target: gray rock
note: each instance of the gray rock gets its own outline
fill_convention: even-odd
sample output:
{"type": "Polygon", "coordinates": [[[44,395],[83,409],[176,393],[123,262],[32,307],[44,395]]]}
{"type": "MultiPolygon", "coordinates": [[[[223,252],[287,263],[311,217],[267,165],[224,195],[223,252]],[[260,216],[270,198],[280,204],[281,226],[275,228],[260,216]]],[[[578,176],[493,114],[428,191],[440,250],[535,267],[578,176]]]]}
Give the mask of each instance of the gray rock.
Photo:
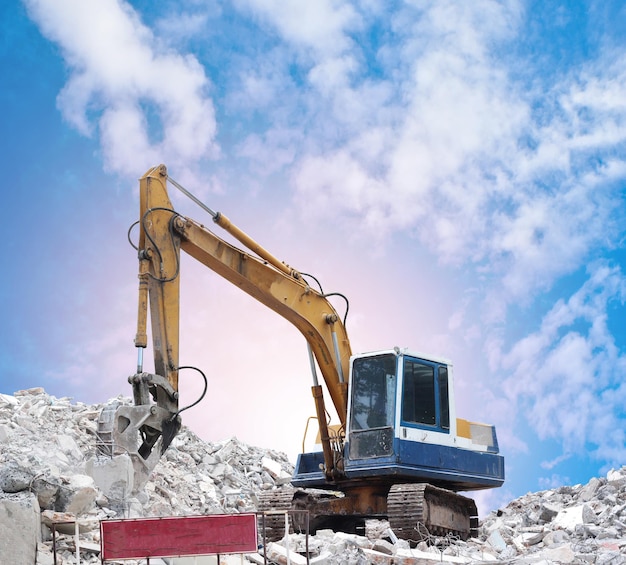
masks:
{"type": "Polygon", "coordinates": [[[626,557],[619,552],[613,551],[608,551],[597,556],[595,563],[597,565],[624,565],[626,562],[626,557]]]}
{"type": "Polygon", "coordinates": [[[65,484],[60,486],[55,505],[55,511],[77,514],[82,514],[87,512],[95,507],[95,501],[98,495],[92,477],[77,474],[70,477],[65,484]]]}
{"type": "Polygon", "coordinates": [[[550,561],[562,564],[573,563],[576,561],[576,556],[574,552],[569,545],[563,545],[553,548],[548,548],[541,552],[542,557],[550,561]]]}
{"type": "Polygon", "coordinates": [[[11,432],[9,426],[4,424],[0,424],[0,443],[6,443],[8,442],[10,437],[11,437],[11,432]]]}
{"type": "Polygon", "coordinates": [[[600,479],[596,478],[592,478],[587,485],[584,486],[579,495],[579,500],[583,502],[588,502],[593,499],[601,485],[600,479]]]}
{"type": "Polygon", "coordinates": [[[134,483],[134,479],[133,464],[131,458],[125,454],[121,454],[111,458],[105,457],[93,457],[88,460],[85,466],[85,473],[90,476],[97,487],[107,498],[111,502],[120,505],[133,493],[134,483]]]}
{"type": "Polygon", "coordinates": [[[31,483],[35,476],[35,471],[31,468],[27,467],[16,462],[12,461],[4,465],[0,468],[0,489],[7,493],[16,493],[29,490],[31,483]]]}
{"type": "Polygon", "coordinates": [[[49,472],[35,477],[32,482],[32,492],[34,492],[37,497],[39,505],[41,509],[53,509],[60,486],[60,478],[52,475],[49,472]]]}
{"type": "Polygon", "coordinates": [[[596,515],[592,508],[588,504],[584,504],[582,508],[582,519],[584,524],[596,524],[598,520],[596,515]]]}
{"type": "Polygon", "coordinates": [[[500,552],[504,551],[508,547],[499,529],[495,529],[497,530],[492,531],[487,539],[487,543],[497,551],[500,552]]]}
{"type": "Polygon", "coordinates": [[[626,467],[622,467],[620,470],[616,470],[612,469],[607,474],[607,481],[611,484],[619,488],[623,487],[626,483],[626,467]]]}
{"type": "Polygon", "coordinates": [[[560,510],[561,509],[553,504],[546,503],[542,505],[540,514],[539,515],[539,519],[544,522],[550,522],[556,517],[560,510]]]}
{"type": "Polygon", "coordinates": [[[556,530],[551,532],[550,532],[543,537],[543,542],[546,547],[550,547],[556,545],[561,545],[566,542],[569,541],[570,537],[566,531],[562,530],[556,530]]]}
{"type": "Polygon", "coordinates": [[[36,559],[37,545],[41,537],[41,531],[38,502],[34,494],[26,492],[6,496],[0,498],[0,549],[0,563],[15,565],[33,565],[36,559]]]}
{"type": "Polygon", "coordinates": [[[379,539],[373,542],[372,549],[375,551],[389,555],[394,555],[395,551],[394,545],[383,539],[379,539]]]}

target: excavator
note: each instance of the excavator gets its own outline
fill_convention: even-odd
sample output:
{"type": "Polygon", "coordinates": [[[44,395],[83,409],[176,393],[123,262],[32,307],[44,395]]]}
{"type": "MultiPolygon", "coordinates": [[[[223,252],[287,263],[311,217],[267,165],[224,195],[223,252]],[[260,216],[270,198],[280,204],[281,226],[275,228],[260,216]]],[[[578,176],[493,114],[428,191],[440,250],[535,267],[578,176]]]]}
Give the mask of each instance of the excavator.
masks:
{"type": "MultiPolygon", "coordinates": [[[[180,429],[183,408],[179,407],[179,371],[187,367],[179,366],[180,251],[185,252],[293,324],[306,339],[312,377],[311,388],[321,447],[299,455],[290,485],[261,494],[258,511],[307,510],[309,532],[322,528],[356,532],[368,518],[387,519],[397,538],[419,541],[425,535],[454,535],[466,540],[477,533],[478,513],[474,500],[458,493],[498,487],[504,483],[504,458],[499,452],[495,426],[464,420],[456,416],[453,366],[448,360],[399,347],[353,355],[345,322],[328,299],[340,293],[324,293],[317,279],[280,261],[218,211],[214,212],[168,175],[166,166],[160,165],[147,171],[140,180],[140,211],[138,229],[139,288],[137,332],[134,340],[138,352],[136,372],[129,378],[133,393],[133,405],[123,405],[101,412],[98,434],[111,453],[127,453],[132,459],[136,475],[143,484],[180,429]],[[244,252],[198,222],[175,212],[166,189],[169,182],[209,213],[214,223],[248,249],[244,252]],[[155,373],[143,371],[143,351],[148,346],[147,323],[150,314],[155,373]],[[330,426],[327,396],[340,422],[330,426]]],[[[285,530],[280,519],[272,518],[265,529],[269,539],[281,537],[285,530]]]]}

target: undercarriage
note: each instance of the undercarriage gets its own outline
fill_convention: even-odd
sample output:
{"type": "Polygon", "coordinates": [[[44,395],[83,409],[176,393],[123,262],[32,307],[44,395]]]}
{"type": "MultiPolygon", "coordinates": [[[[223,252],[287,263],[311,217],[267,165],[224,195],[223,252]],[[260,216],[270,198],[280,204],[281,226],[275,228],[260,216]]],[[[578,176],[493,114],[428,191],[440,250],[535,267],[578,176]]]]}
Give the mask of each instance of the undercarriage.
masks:
{"type": "Polygon", "coordinates": [[[453,535],[465,540],[477,534],[478,521],[476,504],[473,500],[453,492],[424,483],[398,484],[379,490],[363,486],[343,492],[287,487],[263,493],[259,498],[259,533],[268,541],[275,541],[285,536],[285,513],[289,514],[289,531],[314,533],[318,530],[328,528],[340,531],[357,533],[364,528],[366,519],[387,519],[393,532],[398,538],[416,542],[429,535],[440,536],[453,535]]]}

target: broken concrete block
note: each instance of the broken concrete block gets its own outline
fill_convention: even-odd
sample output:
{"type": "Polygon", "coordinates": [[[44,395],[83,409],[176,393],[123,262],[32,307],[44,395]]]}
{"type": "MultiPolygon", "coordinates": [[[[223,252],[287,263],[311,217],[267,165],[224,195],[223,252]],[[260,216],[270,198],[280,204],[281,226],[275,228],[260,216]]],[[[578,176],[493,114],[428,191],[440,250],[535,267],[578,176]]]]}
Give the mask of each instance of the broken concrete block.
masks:
{"type": "Polygon", "coordinates": [[[560,508],[555,505],[547,503],[542,505],[540,514],[539,515],[539,520],[547,523],[552,521],[556,517],[560,510],[560,508]]]}
{"type": "Polygon", "coordinates": [[[544,536],[543,530],[540,532],[523,532],[514,538],[514,543],[515,541],[517,547],[529,547],[535,545],[539,543],[543,540],[544,536]]]}
{"type": "Polygon", "coordinates": [[[18,494],[6,495],[0,499],[0,563],[15,565],[31,565],[35,563],[38,543],[41,538],[41,532],[39,508],[35,494],[24,492],[18,494]]]}
{"type": "Polygon", "coordinates": [[[60,486],[55,505],[55,510],[62,512],[77,514],[85,513],[94,508],[97,495],[93,479],[86,475],[74,475],[65,483],[60,486]]]}
{"type": "Polygon", "coordinates": [[[0,490],[1,490],[7,493],[17,493],[22,491],[29,490],[30,484],[34,477],[35,473],[32,468],[26,467],[14,461],[0,467],[0,490]]]}
{"type": "Polygon", "coordinates": [[[44,475],[36,476],[33,480],[31,486],[31,490],[37,497],[40,508],[45,509],[53,509],[60,486],[60,478],[48,473],[44,475]]]}
{"type": "Polygon", "coordinates": [[[582,519],[584,524],[597,524],[597,516],[593,510],[588,504],[584,504],[582,510],[582,519]]]}
{"type": "Polygon", "coordinates": [[[11,435],[10,429],[8,425],[0,424],[0,443],[6,443],[8,442],[11,435]]]}
{"type": "Polygon", "coordinates": [[[553,521],[553,527],[560,528],[573,532],[578,524],[579,525],[584,524],[583,517],[583,505],[579,505],[567,508],[560,511],[553,521]]]}
{"type": "Polygon", "coordinates": [[[576,562],[576,556],[574,552],[568,544],[559,547],[546,549],[541,552],[541,556],[548,560],[549,562],[553,562],[561,564],[565,564],[572,563],[576,562]]]}
{"type": "Polygon", "coordinates": [[[569,541],[570,537],[565,530],[554,530],[554,531],[547,533],[543,539],[544,546],[547,547],[555,546],[559,546],[569,541]]]}
{"type": "Polygon", "coordinates": [[[36,565],[53,565],[55,564],[53,552],[49,549],[46,545],[40,544],[37,550],[36,559],[36,565]]]}
{"type": "Polygon", "coordinates": [[[214,482],[207,476],[206,480],[202,480],[197,483],[197,486],[200,492],[206,495],[210,499],[217,500],[217,490],[214,482]]]}
{"type": "Polygon", "coordinates": [[[76,460],[80,460],[83,456],[81,451],[77,443],[72,437],[68,435],[63,434],[56,437],[56,441],[59,447],[63,453],[72,459],[76,460]]]}
{"type": "Polygon", "coordinates": [[[495,529],[497,530],[492,531],[487,539],[487,543],[497,551],[500,552],[504,551],[506,549],[507,545],[502,536],[499,530],[495,529]]]}
{"type": "Polygon", "coordinates": [[[278,478],[282,470],[280,464],[267,457],[263,457],[261,461],[262,467],[265,470],[274,478],[278,478]]]}
{"type": "Polygon", "coordinates": [[[132,494],[134,486],[134,468],[131,458],[126,454],[110,457],[95,457],[88,460],[85,466],[85,473],[92,478],[94,483],[110,501],[122,504],[132,494]]]}
{"type": "Polygon", "coordinates": [[[289,551],[281,545],[276,543],[269,543],[267,547],[267,556],[270,561],[274,561],[280,565],[286,565],[290,563],[294,565],[306,565],[307,561],[305,557],[293,551],[289,551]]]}
{"type": "Polygon", "coordinates": [[[410,563],[410,561],[404,561],[412,558],[395,557],[369,549],[363,548],[363,553],[367,559],[367,563],[373,565],[393,565],[396,563],[404,565],[404,563],[410,563]]]}
{"type": "Polygon", "coordinates": [[[371,548],[371,541],[361,536],[355,534],[340,532],[336,532],[334,536],[334,540],[343,540],[346,544],[351,545],[358,547],[364,547],[371,548]]]}
{"type": "Polygon", "coordinates": [[[394,545],[387,541],[382,539],[379,539],[374,541],[372,548],[375,551],[389,555],[394,555],[395,551],[394,545]]]}
{"type": "Polygon", "coordinates": [[[5,406],[15,407],[15,406],[19,405],[19,401],[13,396],[0,393],[0,407],[5,406]]]}
{"type": "Polygon", "coordinates": [[[582,489],[578,497],[580,501],[584,502],[588,502],[593,499],[601,485],[601,481],[596,478],[592,478],[582,489]]]}
{"type": "Polygon", "coordinates": [[[618,470],[612,469],[607,473],[607,479],[609,483],[621,483],[622,480],[626,481],[626,466],[618,470]]]}
{"type": "Polygon", "coordinates": [[[85,533],[99,528],[99,521],[95,519],[79,519],[72,513],[57,512],[49,510],[44,510],[41,514],[41,523],[51,530],[53,529],[60,533],[71,535],[75,534],[76,528],[75,524],[78,519],[79,533],[85,533]]]}

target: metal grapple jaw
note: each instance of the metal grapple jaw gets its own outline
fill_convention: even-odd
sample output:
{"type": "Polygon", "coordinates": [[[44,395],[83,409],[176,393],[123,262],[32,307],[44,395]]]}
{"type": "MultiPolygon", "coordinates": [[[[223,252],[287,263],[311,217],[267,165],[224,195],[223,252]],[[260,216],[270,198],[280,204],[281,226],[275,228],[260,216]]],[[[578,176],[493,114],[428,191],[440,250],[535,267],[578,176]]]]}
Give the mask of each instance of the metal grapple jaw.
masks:
{"type": "MultiPolygon", "coordinates": [[[[146,460],[153,451],[157,442],[160,438],[160,451],[159,456],[163,454],[180,429],[181,424],[179,416],[178,401],[178,392],[174,390],[169,381],[161,376],[143,372],[129,377],[129,382],[133,388],[134,408],[141,408],[134,415],[137,419],[129,419],[129,424],[139,431],[142,443],[138,450],[138,454],[146,460]],[[157,404],[151,404],[152,399],[157,404]]],[[[123,422],[119,421],[117,428],[121,429],[123,422]]]]}
{"type": "Polygon", "coordinates": [[[117,448],[128,454],[139,456],[147,467],[153,458],[157,461],[165,451],[179,430],[180,426],[180,418],[172,414],[166,410],[155,405],[149,406],[121,406],[116,410],[113,435],[113,441],[117,448]]]}
{"type": "Polygon", "coordinates": [[[179,431],[181,426],[181,419],[178,413],[177,393],[165,378],[147,373],[138,373],[128,378],[133,387],[134,407],[119,404],[106,407],[101,413],[98,423],[99,451],[104,454],[112,456],[125,453],[131,458],[135,473],[134,490],[138,490],[148,481],[150,474],[163,454],[179,431]],[[156,400],[156,404],[152,403],[151,399],[156,400]]]}

